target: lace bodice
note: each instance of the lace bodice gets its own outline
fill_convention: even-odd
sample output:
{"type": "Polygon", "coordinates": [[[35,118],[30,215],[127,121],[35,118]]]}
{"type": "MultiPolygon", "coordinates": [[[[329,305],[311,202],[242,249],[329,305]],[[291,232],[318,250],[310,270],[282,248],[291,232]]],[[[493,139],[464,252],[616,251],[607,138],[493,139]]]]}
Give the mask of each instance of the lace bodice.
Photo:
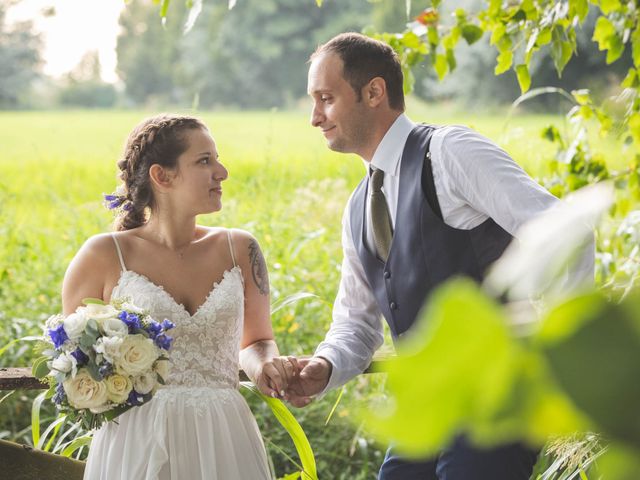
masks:
{"type": "Polygon", "coordinates": [[[236,266],[225,272],[221,281],[214,284],[204,303],[192,315],[167,292],[144,276],[130,270],[123,270],[120,278],[111,295],[112,299],[128,297],[132,303],[141,308],[148,309],[152,317],[158,321],[168,318],[175,323],[175,328],[169,334],[174,337],[173,346],[169,352],[170,362],[169,372],[166,382],[166,386],[195,387],[227,387],[238,388],[239,348],[244,316],[244,292],[241,268],[236,266]]]}

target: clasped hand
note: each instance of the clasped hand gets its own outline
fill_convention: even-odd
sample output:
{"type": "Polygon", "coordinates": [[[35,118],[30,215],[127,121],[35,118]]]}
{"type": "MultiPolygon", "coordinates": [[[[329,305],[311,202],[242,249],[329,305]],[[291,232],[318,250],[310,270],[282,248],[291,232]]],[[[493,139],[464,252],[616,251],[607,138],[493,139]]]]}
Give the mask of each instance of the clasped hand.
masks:
{"type": "Polygon", "coordinates": [[[310,403],[313,396],[323,391],[328,383],[331,372],[331,364],[322,357],[300,358],[289,356],[278,356],[262,364],[261,370],[254,381],[261,392],[272,397],[286,400],[295,407],[303,407],[310,403]]]}

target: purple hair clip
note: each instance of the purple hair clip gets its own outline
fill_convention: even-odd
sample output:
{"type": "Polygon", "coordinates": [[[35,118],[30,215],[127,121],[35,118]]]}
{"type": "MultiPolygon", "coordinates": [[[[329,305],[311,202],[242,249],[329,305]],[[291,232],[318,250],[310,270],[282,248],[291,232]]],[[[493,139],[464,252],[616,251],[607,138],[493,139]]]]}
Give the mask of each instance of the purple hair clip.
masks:
{"type": "Polygon", "coordinates": [[[113,210],[118,208],[122,206],[126,199],[126,197],[113,194],[103,194],[105,207],[109,209],[109,210],[113,210]]]}
{"type": "Polygon", "coordinates": [[[133,206],[131,202],[125,194],[122,187],[118,187],[114,193],[110,194],[103,194],[104,199],[103,204],[106,208],[110,210],[114,210],[121,209],[128,212],[128,211],[132,210],[133,206]]]}

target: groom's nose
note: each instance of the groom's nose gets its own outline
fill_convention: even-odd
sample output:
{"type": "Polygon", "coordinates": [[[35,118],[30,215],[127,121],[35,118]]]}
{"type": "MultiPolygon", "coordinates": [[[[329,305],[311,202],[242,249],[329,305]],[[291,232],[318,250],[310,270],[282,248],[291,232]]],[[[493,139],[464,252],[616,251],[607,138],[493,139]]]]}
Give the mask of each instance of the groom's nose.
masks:
{"type": "Polygon", "coordinates": [[[319,110],[316,103],[314,101],[314,105],[312,109],[311,116],[311,122],[312,126],[317,127],[321,125],[321,124],[324,120],[324,116],[319,110]]]}

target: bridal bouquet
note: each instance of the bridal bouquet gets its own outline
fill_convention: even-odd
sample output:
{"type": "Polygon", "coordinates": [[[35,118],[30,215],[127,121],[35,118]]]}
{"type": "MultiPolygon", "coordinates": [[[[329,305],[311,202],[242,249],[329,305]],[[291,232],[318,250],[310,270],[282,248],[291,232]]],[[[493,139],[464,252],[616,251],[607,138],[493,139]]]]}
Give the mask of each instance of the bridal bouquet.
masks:
{"type": "Polygon", "coordinates": [[[43,356],[37,359],[32,367],[34,376],[42,379],[46,377],[51,386],[48,395],[61,411],[67,412],[71,418],[81,419],[87,428],[94,428],[124,412],[131,407],[144,404],[151,399],[159,384],[163,384],[167,368],[167,357],[163,354],[170,349],[173,339],[166,332],[175,326],[170,320],[159,322],[150,317],[147,312],[124,300],[114,300],[109,304],[93,299],[85,299],[85,304],[68,316],[54,315],[47,320],[44,330],[43,356]]]}

